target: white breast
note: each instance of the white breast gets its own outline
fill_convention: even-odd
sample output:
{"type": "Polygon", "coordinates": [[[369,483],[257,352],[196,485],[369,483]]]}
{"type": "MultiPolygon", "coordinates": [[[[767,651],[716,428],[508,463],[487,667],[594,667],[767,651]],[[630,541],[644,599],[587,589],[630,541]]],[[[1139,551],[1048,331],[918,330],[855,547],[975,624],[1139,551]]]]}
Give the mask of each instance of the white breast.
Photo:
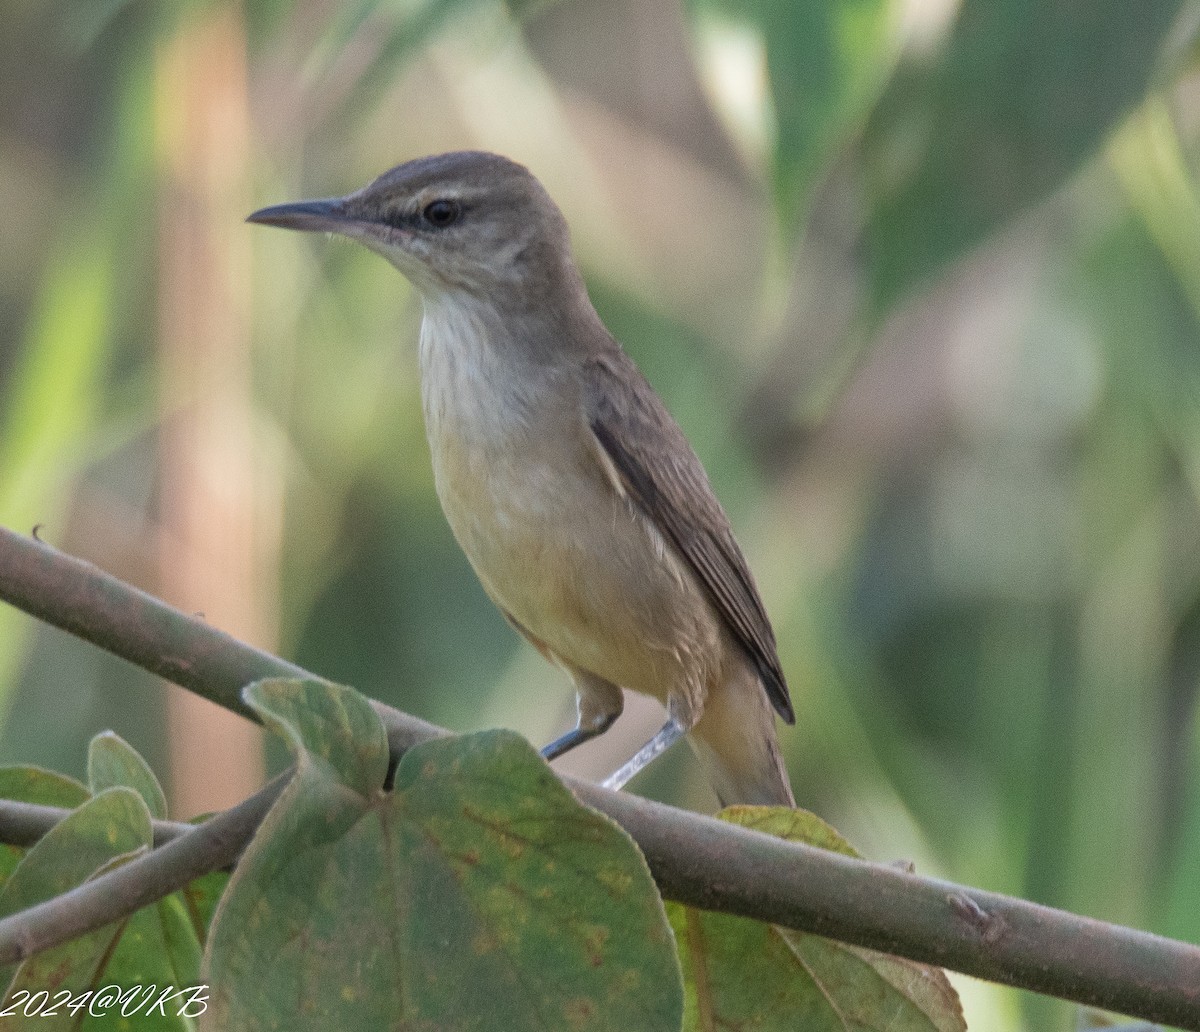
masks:
{"type": "Polygon", "coordinates": [[[527,385],[514,378],[514,370],[505,363],[503,354],[490,343],[495,314],[465,295],[426,299],[420,338],[421,387],[425,418],[431,443],[445,432],[471,439],[478,447],[498,442],[520,427],[526,407],[527,385]]]}
{"type": "Polygon", "coordinates": [[[526,536],[545,519],[539,511],[553,496],[541,481],[536,453],[554,416],[547,408],[541,377],[545,374],[493,339],[496,315],[468,298],[428,299],[420,339],[423,405],[438,495],[456,537],[494,597],[503,593],[504,570],[516,560],[526,536]]]}

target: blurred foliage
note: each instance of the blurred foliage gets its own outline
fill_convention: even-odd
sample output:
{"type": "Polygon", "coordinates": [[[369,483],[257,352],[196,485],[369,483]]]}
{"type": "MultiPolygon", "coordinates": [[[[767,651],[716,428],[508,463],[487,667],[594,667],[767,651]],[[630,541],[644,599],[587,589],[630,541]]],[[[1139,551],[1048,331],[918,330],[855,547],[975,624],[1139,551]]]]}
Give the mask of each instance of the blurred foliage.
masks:
{"type": "MultiPolygon", "coordinates": [[[[0,515],[155,591],[185,543],[163,539],[163,485],[178,474],[159,442],[176,402],[161,370],[165,250],[192,246],[163,236],[166,209],[226,230],[257,203],[346,192],[403,158],[464,145],[501,150],[530,165],[564,207],[599,309],[685,425],[731,514],[771,610],[801,720],[783,739],[799,798],[876,858],[911,857],[920,870],[1200,941],[1200,765],[1196,705],[1200,658],[1200,361],[1200,209],[1194,176],[1200,123],[1194,3],[933,0],[695,0],[683,8],[640,0],[502,4],[495,0],[246,1],[17,0],[0,39],[0,515]],[[161,70],[171,46],[217,15],[237,24],[252,142],[221,157],[244,192],[218,209],[170,190],[163,138],[190,131],[161,70]]],[[[278,605],[278,650],[308,667],[459,730],[506,726],[546,741],[573,716],[567,685],[513,636],[483,596],[436,508],[421,422],[414,346],[420,306],[393,269],[351,247],[244,228],[251,264],[229,258],[232,280],[253,287],[244,331],[250,448],[284,522],[256,568],[278,605]]],[[[113,662],[9,612],[0,613],[0,758],[78,772],[83,742],[110,724],[166,771],[160,692],[113,662]]],[[[972,1029],[1069,1028],[1069,1009],[968,983],[963,997],[972,1029]]],[[[586,774],[616,765],[658,718],[635,711],[571,762],[586,774]]],[[[645,791],[701,808],[713,803],[682,751],[645,778],[645,791]]]]}
{"type": "Polygon", "coordinates": [[[878,302],[886,308],[914,284],[936,273],[991,231],[1063,182],[1112,130],[1114,123],[1144,96],[1153,77],[1165,34],[1184,5],[1178,0],[1160,0],[1134,5],[1118,0],[1079,4],[1064,0],[964,0],[953,30],[935,64],[915,74],[899,74],[874,123],[879,199],[873,204],[874,284],[878,302]]]}

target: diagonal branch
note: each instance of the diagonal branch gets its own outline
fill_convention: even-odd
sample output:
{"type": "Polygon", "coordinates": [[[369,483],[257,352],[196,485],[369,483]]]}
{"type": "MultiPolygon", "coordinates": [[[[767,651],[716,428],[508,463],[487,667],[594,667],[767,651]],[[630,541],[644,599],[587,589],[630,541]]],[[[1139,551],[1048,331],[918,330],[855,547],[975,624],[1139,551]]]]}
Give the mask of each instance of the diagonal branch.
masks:
{"type": "MultiPolygon", "coordinates": [[[[241,701],[241,689],[255,681],[273,677],[322,679],[300,667],[249,645],[96,568],[93,564],[58,551],[35,537],[24,537],[0,526],[0,599],[47,623],[72,634],[256,722],[258,717],[241,701]]],[[[372,703],[387,727],[392,752],[401,751],[422,740],[451,732],[377,702],[372,703]]]]}
{"type": "MultiPolygon", "coordinates": [[[[1200,948],[1016,899],[931,879],[768,836],[643,799],[564,779],[581,800],[617,820],[638,843],[664,896],[690,905],[749,917],[934,964],[972,975],[1200,1032],[1200,948]]],[[[249,647],[82,562],[0,528],[0,598],[243,714],[239,691],[250,681],[273,676],[312,677],[298,667],[249,647]]],[[[269,805],[269,788],[166,845],[60,897],[64,907],[85,908],[95,928],[183,885],[198,873],[228,865],[238,855],[269,805]],[[201,837],[217,825],[219,848],[201,837]],[[102,906],[98,900],[115,897],[114,886],[126,895],[102,906]]],[[[0,922],[0,963],[29,954],[28,942],[50,944],[37,923],[54,900],[0,922]],[[33,922],[33,930],[8,923],[19,918],[33,922]]],[[[376,702],[376,709],[388,730],[394,758],[419,741],[448,732],[376,702]]]]}

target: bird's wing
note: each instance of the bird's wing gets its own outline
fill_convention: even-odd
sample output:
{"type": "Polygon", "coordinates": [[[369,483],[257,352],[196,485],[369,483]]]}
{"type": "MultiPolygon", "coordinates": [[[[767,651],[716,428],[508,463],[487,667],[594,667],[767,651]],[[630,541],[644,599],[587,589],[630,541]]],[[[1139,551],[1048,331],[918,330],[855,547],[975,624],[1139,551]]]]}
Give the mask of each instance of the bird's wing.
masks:
{"type": "Polygon", "coordinates": [[[712,490],[703,467],[681,431],[635,365],[622,351],[615,349],[588,361],[584,402],[589,428],[618,480],[618,487],[640,508],[691,567],[726,625],[758,670],[770,702],[784,721],[794,723],[794,712],[778,655],[774,634],[745,559],[733,535],[728,519],[712,490]]]}

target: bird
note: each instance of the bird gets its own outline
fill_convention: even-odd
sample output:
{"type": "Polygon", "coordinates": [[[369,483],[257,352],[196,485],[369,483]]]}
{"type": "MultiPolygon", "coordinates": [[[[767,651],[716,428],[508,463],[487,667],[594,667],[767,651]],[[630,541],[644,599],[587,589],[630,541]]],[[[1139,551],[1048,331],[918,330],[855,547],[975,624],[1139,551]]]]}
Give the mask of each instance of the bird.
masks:
{"type": "Polygon", "coordinates": [[[248,216],[249,223],[338,235],[359,242],[388,260],[421,295],[423,314],[418,343],[422,404],[437,494],[454,535],[486,592],[510,624],[543,656],[569,674],[576,692],[577,724],[541,751],[548,761],[607,731],[623,711],[623,689],[649,695],[664,705],[668,719],[659,732],[603,783],[617,790],[681,737],[691,744],[721,804],[796,805],[776,736],[776,715],[792,725],[795,715],[772,627],[751,572],[702,464],[661,399],[597,314],[572,251],[567,220],[541,183],[523,164],[484,151],[458,151],[406,161],[347,196],[270,205],[248,216]]]}

